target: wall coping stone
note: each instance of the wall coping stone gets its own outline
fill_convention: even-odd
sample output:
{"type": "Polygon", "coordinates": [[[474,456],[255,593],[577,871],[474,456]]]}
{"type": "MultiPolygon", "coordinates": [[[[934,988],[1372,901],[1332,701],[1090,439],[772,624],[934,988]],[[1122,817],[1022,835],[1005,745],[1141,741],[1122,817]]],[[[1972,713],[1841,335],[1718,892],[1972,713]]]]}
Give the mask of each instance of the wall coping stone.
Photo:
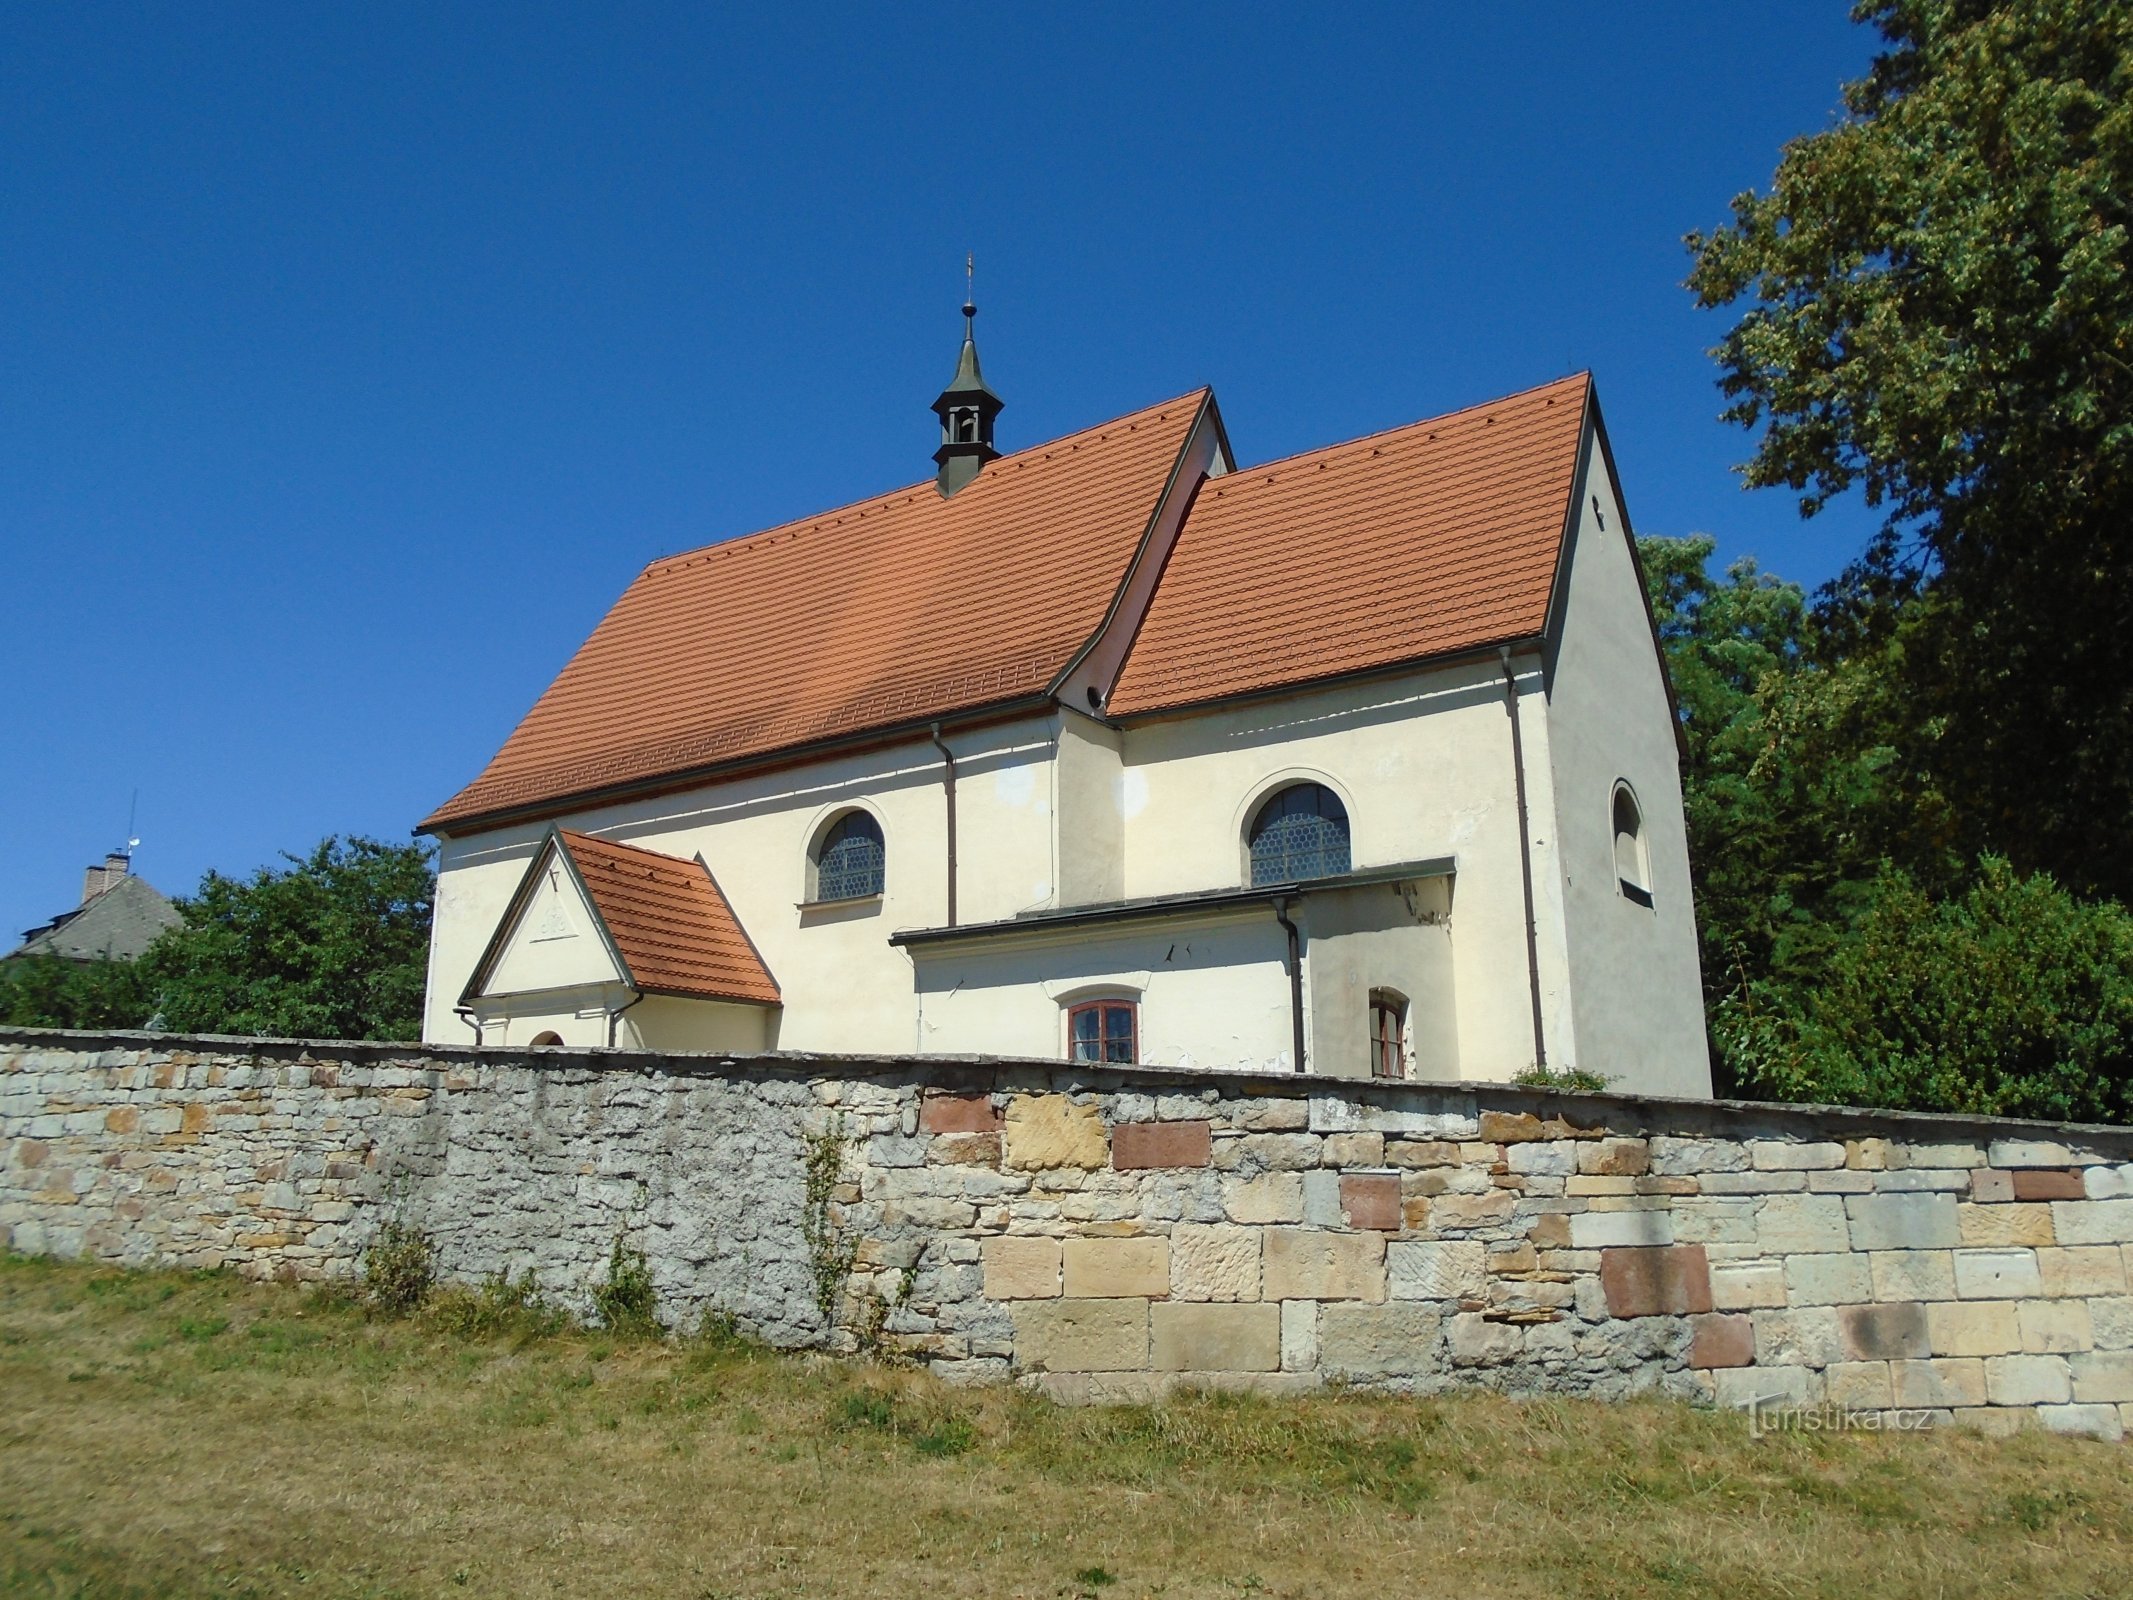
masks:
{"type": "Polygon", "coordinates": [[[292,1062],[331,1059],[360,1063],[523,1067],[562,1071],[785,1078],[900,1076],[949,1092],[1082,1092],[1108,1094],[1149,1090],[1216,1091],[1235,1097],[1289,1098],[1328,1093],[1389,1110],[1440,1109],[1454,1101],[1462,1111],[1511,1110],[1626,1135],[1739,1138],[1748,1122],[1763,1136],[1790,1136],[1809,1141],[1894,1135],[1923,1143],[2046,1133],[2133,1161],[2133,1127],[1798,1103],[1619,1094],[1474,1081],[1386,1083],[1369,1079],[1209,1068],[1109,1067],[1054,1059],[965,1054],[910,1054],[661,1052],[590,1047],[526,1047],[277,1038],[116,1030],[67,1030],[0,1026],[0,1047],[249,1055],[292,1062]]]}

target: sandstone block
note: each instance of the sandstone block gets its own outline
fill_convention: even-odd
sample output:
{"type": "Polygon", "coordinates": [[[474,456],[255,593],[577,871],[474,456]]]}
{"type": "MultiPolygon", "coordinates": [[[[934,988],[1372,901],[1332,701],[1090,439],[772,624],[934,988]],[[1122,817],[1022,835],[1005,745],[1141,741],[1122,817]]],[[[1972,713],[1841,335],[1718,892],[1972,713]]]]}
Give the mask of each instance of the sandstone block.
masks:
{"type": "Polygon", "coordinates": [[[1211,1126],[1207,1120],[1123,1123],[1112,1128],[1111,1155],[1114,1170],[1206,1167],[1212,1160],[1211,1126]]]}
{"type": "Polygon", "coordinates": [[[1787,1194],[1764,1199],[1756,1216],[1756,1242],[1765,1254],[1777,1255],[1844,1252],[1852,1247],[1846,1219],[1847,1198],[1833,1195],[1787,1194]]]}
{"type": "Polygon", "coordinates": [[[1961,1249],[1954,1252],[1953,1263],[1958,1297],[1962,1299],[2013,1299],[2034,1298],[2042,1295],[2041,1279],[2034,1251],[2023,1249],[1996,1250],[1961,1249]]]}
{"type": "Polygon", "coordinates": [[[1583,1249],[1630,1247],[1671,1246],[1674,1242],[1674,1220],[1671,1211],[1651,1210],[1574,1213],[1570,1218],[1570,1240],[1572,1248],[1583,1249]]]}
{"type": "Polygon", "coordinates": [[[1472,1366],[1495,1365],[1517,1359],[1523,1352],[1523,1336],[1520,1329],[1506,1323],[1489,1321],[1478,1313],[1461,1313],[1453,1316],[1448,1325],[1448,1356],[1454,1366],[1472,1366]]]}
{"type": "Polygon", "coordinates": [[[1386,1142],[1384,1157],[1385,1163],[1398,1167],[1416,1169],[1458,1165],[1460,1159],[1458,1144],[1447,1141],[1393,1139],[1386,1142]]]}
{"type": "Polygon", "coordinates": [[[1170,1293],[1173,1300],[1215,1302],[1257,1301],[1260,1297],[1261,1275],[1260,1252],[1261,1231],[1257,1228],[1181,1223],[1174,1226],[1170,1241],[1171,1278],[1170,1293]]]}
{"type": "Polygon", "coordinates": [[[1682,1138],[1661,1135],[1649,1140],[1652,1172],[1664,1175],[1702,1175],[1745,1170],[1749,1164],[1746,1146],[1734,1141],[1682,1138]]]}
{"type": "Polygon", "coordinates": [[[1980,1203],[2011,1203],[2015,1197],[2012,1171],[1988,1168],[1979,1168],[1971,1170],[1969,1195],[1972,1201],[1980,1203]]]}
{"type": "Polygon", "coordinates": [[[1752,1168],[1763,1171],[1799,1171],[1842,1167],[1845,1163],[1845,1148],[1841,1143],[1756,1140],[1749,1145],[1752,1168]]]}
{"type": "Polygon", "coordinates": [[[2120,1443],[2125,1435],[2125,1428],[2120,1416],[2121,1408],[2108,1405],[2039,1405],[2034,1414],[2039,1424],[2047,1431],[2091,1437],[2107,1442],[2120,1443]]]}
{"type": "Polygon", "coordinates": [[[2031,1300],[2017,1303],[2024,1353],[2072,1354],[2089,1350],[2094,1346],[2088,1305],[2080,1301],[2031,1300]]]}
{"type": "Polygon", "coordinates": [[[1998,1168],[2068,1167],[2074,1164],[2073,1152],[2063,1143],[2034,1140],[2001,1140],[1990,1143],[1987,1165],[1998,1168]]]}
{"type": "Polygon", "coordinates": [[[1391,1297],[1396,1300],[1424,1300],[1480,1298],[1488,1294],[1488,1247],[1480,1242],[1456,1241],[1396,1241],[1388,1244],[1387,1255],[1391,1297]]]}
{"type": "Polygon", "coordinates": [[[2069,1365],[2066,1358],[2055,1355],[2008,1355],[1986,1359],[1987,1397],[1994,1406],[2030,1406],[2065,1403],[2071,1399],[2072,1389],[2069,1365]]]}
{"type": "Polygon", "coordinates": [[[1755,1354],[1753,1321],[1750,1317],[1713,1312],[1690,1316],[1691,1342],[1689,1361],[1692,1368],[1705,1370],[1744,1367],[1753,1364],[1755,1354]]]}
{"type": "Polygon", "coordinates": [[[1569,1216],[1565,1212],[1542,1212],[1534,1218],[1527,1236],[1530,1242],[1540,1249],[1566,1249],[1570,1243],[1569,1216]]]}
{"type": "Polygon", "coordinates": [[[1004,1116],[1006,1166],[1020,1171],[1070,1168],[1093,1169],[1105,1166],[1107,1151],[1106,1133],[1098,1107],[1092,1103],[1078,1103],[1065,1095],[1019,1095],[1010,1100],[1004,1116]]]}
{"type": "Polygon", "coordinates": [[[1309,1126],[1310,1103],[1306,1100],[1290,1098],[1254,1098],[1234,1102],[1229,1116],[1232,1125],[1245,1132],[1303,1130],[1309,1126]]]}
{"type": "Polygon", "coordinates": [[[998,1170],[1002,1160],[1002,1139],[998,1133],[968,1133],[936,1136],[928,1153],[930,1162],[942,1165],[964,1165],[998,1170]]]}
{"type": "Polygon", "coordinates": [[[989,1095],[963,1095],[928,1093],[921,1103],[919,1125],[923,1132],[931,1134],[995,1134],[1001,1131],[1004,1119],[1000,1110],[989,1095]]]}
{"type": "MultiPolygon", "coordinates": [[[[1442,1322],[1435,1308],[1411,1303],[1394,1303],[1381,1305],[1331,1304],[1318,1311],[1316,1334],[1318,1367],[1329,1377],[1380,1378],[1425,1374],[1432,1369],[1442,1322]]],[[[1288,1309],[1284,1306],[1285,1358],[1288,1309]]]]}
{"type": "Polygon", "coordinates": [[[1851,1248],[1862,1250],[1908,1250],[1950,1248],[1961,1242],[1956,1199],[1948,1192],[1846,1196],[1843,1202],[1849,1222],[1851,1248]]]}
{"type": "Polygon", "coordinates": [[[1386,1164],[1386,1139],[1382,1133],[1371,1132],[1329,1134],[1324,1138],[1321,1154],[1322,1163],[1330,1167],[1378,1167],[1386,1164]]]}
{"type": "Polygon", "coordinates": [[[2108,1403],[2119,1404],[2133,1402],[2133,1350],[2075,1354],[2070,1363],[2074,1400],[2083,1403],[2108,1403]]]}
{"type": "Polygon", "coordinates": [[[2064,1245],[2126,1243],[2133,1240],[2133,1198],[2100,1201],[2056,1202],[2052,1204],[2057,1243],[2064,1245]]]}
{"type": "Polygon", "coordinates": [[[1013,1304],[1016,1363],[1025,1370],[1060,1372],[1144,1370],[1148,1362],[1148,1302],[1140,1299],[1120,1300],[1026,1300],[1013,1304]]]}
{"type": "Polygon", "coordinates": [[[1510,1190],[1491,1190],[1484,1193],[1448,1193],[1436,1198],[1431,1209],[1432,1224],[1441,1231],[1456,1232],[1508,1222],[1516,1210],[1516,1198],[1510,1190]]]}
{"type": "Polygon", "coordinates": [[[1603,1195],[1618,1196],[1638,1193],[1639,1180],[1631,1177],[1574,1174],[1562,1179],[1563,1193],[1567,1196],[1587,1197],[1603,1195]]]}
{"type": "Polygon", "coordinates": [[[1378,1233],[1348,1233],[1302,1228],[1272,1228],[1266,1232],[1263,1244],[1263,1294],[1270,1300],[1300,1299],[1382,1301],[1386,1298],[1385,1265],[1385,1239],[1378,1233]]]}
{"type": "Polygon", "coordinates": [[[1845,1141],[1845,1166],[1851,1170],[1878,1171],[1885,1170],[1894,1164],[1895,1148],[1888,1140],[1876,1137],[1845,1141]]]}
{"type": "Polygon", "coordinates": [[[1301,1223],[1304,1212],[1304,1190],[1301,1176],[1293,1172],[1277,1172],[1250,1179],[1226,1178],[1222,1181],[1223,1206],[1231,1221],[1247,1224],[1301,1223]]]}
{"type": "Polygon", "coordinates": [[[121,1105],[106,1112],[104,1120],[105,1131],[117,1134],[125,1134],[137,1131],[140,1123],[140,1112],[135,1108],[121,1105]]]}
{"type": "Polygon", "coordinates": [[[2051,1298],[2113,1296],[2126,1294],[2127,1282],[2120,1246],[2043,1247],[2036,1252],[2043,1293],[2051,1298]]]}
{"type": "Polygon", "coordinates": [[[1837,1309],[1824,1307],[1805,1307],[1780,1310],[1764,1310],[1751,1313],[1754,1322],[1758,1365],[1769,1367],[1796,1366],[1822,1368],[1841,1360],[1843,1352],[1837,1309]]]}
{"type": "Polygon", "coordinates": [[[1714,1403],[1723,1408],[1751,1410],[1812,1404],[1819,1396],[1819,1375],[1800,1367],[1778,1368],[1749,1367],[1713,1372],[1714,1403]]]}
{"type": "Polygon", "coordinates": [[[2089,1166],[2083,1170],[2084,1190],[2086,1197],[2093,1200],[2133,1197],[2133,1162],[2114,1166],[2102,1165],[2089,1166]]]}
{"type": "Polygon", "coordinates": [[[1350,1228],[1398,1232],[1402,1224],[1400,1179],[1396,1173],[1346,1173],[1341,1175],[1338,1189],[1340,1220],[1350,1228]]]}
{"type": "Polygon", "coordinates": [[[1621,1318],[1708,1312],[1713,1309],[1711,1280],[1704,1246],[1693,1245],[1651,1248],[1615,1248],[1602,1250],[1601,1281],[1610,1315],[1621,1318]]]}
{"type": "Polygon", "coordinates": [[[1642,1177],[1650,1171],[1650,1146],[1648,1140],[1641,1138],[1611,1138],[1577,1146],[1577,1169],[1580,1174],[1608,1177],[1642,1177]]]}
{"type": "Polygon", "coordinates": [[[1540,1119],[1529,1113],[1511,1113],[1484,1111],[1480,1113],[1478,1135],[1481,1140],[1506,1144],[1541,1140],[1545,1137],[1540,1119]]]}
{"type": "Polygon", "coordinates": [[[1781,1307],[1787,1303],[1787,1292],[1783,1265],[1777,1260],[1744,1260],[1710,1264],[1713,1306],[1719,1310],[1740,1310],[1781,1307]]]}
{"type": "Polygon", "coordinates": [[[2089,1301],[2093,1333],[2097,1347],[2107,1349],[2133,1348],[2133,1297],[2107,1297],[2089,1301]]]}
{"type": "Polygon", "coordinates": [[[1505,1160],[1509,1171],[1513,1174],[1563,1176],[1577,1171],[1577,1145],[1569,1141],[1549,1141],[1515,1144],[1507,1147],[1505,1160]]]}
{"type": "Polygon", "coordinates": [[[1064,1291],[1068,1298],[1120,1299],[1134,1297],[1167,1297],[1170,1287],[1169,1241],[1163,1237],[1070,1238],[1063,1243],[1064,1291]]]}
{"type": "Polygon", "coordinates": [[[1840,1305],[1861,1303],[1873,1299],[1870,1269],[1866,1255],[1846,1252],[1839,1254],[1796,1255],[1786,1258],[1785,1271],[1788,1302],[1795,1305],[1840,1305]]]}
{"type": "Polygon", "coordinates": [[[1949,1143],[1903,1146],[1902,1166],[1908,1168],[1971,1169],[1987,1165],[1986,1150],[1974,1145],[1949,1143]]]}
{"type": "Polygon", "coordinates": [[[1965,1245],[1985,1247],[2040,1246],[2054,1243],[2053,1221],[2050,1206],[2042,1204],[1992,1204],[1958,1203],[1957,1210],[1961,1241],[1965,1245]]]}
{"type": "Polygon", "coordinates": [[[1961,1301],[1928,1304],[1927,1309],[1929,1337],[1932,1354],[1947,1356],[2000,1356],[2021,1350],[2021,1340],[2018,1317],[2013,1304],[2003,1301],[1961,1301]]]}
{"type": "Polygon", "coordinates": [[[1911,1409],[1933,1409],[1984,1406],[1987,1402],[1984,1362],[1974,1358],[1946,1358],[1925,1360],[1900,1360],[1891,1363],[1893,1405],[1911,1409]]]}
{"type": "MultiPolygon", "coordinates": [[[[1320,1308],[1316,1301],[1279,1302],[1281,1321],[1281,1352],[1282,1370],[1286,1372],[1316,1372],[1320,1367],[1318,1332],[1320,1308]]],[[[1360,1308],[1336,1307],[1339,1311],[1360,1308]]]]}
{"type": "Polygon", "coordinates": [[[1317,1135],[1309,1133],[1255,1133],[1225,1140],[1214,1156],[1215,1164],[1227,1170],[1258,1171],[1303,1171],[1321,1165],[1323,1142],[1317,1135]]]}
{"type": "Polygon", "coordinates": [[[2056,1200],[2078,1200],[2086,1197],[2082,1174],[2078,1171],[2051,1169],[2026,1169],[2014,1171],[2010,1175],[2014,1198],[2019,1201],[2046,1202],[2056,1200]]]}
{"type": "Polygon", "coordinates": [[[1890,1364],[1884,1361],[1835,1362],[1825,1371],[1825,1400],[1831,1405],[1854,1411],[1878,1411],[1888,1409],[1894,1404],[1890,1364]]]}
{"type": "Polygon", "coordinates": [[[1273,1372],[1281,1369],[1281,1312],[1274,1304],[1163,1304],[1151,1306],[1152,1364],[1159,1371],[1236,1372],[1273,1372]]]}
{"type": "Polygon", "coordinates": [[[1837,1325],[1841,1353],[1847,1361],[1923,1359],[1929,1355],[1931,1347],[1925,1306],[1915,1303],[1849,1305],[1838,1312],[1837,1325]]]}
{"type": "Polygon", "coordinates": [[[1952,1300],[1956,1298],[1951,1251],[1871,1251],[1868,1256],[1876,1300],[1888,1301],[1915,1300],[1923,1301],[1952,1300]]]}

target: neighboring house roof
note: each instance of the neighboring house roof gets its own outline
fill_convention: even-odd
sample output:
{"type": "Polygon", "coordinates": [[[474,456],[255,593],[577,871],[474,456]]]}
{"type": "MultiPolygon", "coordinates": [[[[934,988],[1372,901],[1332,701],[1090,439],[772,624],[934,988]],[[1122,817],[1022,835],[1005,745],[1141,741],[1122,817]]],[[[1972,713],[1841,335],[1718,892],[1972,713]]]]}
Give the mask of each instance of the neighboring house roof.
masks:
{"type": "Polygon", "coordinates": [[[120,878],[84,904],[25,934],[25,942],[10,955],[51,954],[74,960],[137,959],[162,932],[181,924],[182,918],[170,901],[145,880],[129,875],[120,878]]]}
{"type": "Polygon", "coordinates": [[[1193,504],[1105,710],[1126,717],[1535,637],[1545,629],[1569,512],[1592,383],[1583,373],[1487,404],[1208,481],[1193,504]]]}
{"type": "Polygon", "coordinates": [[[433,829],[840,737],[1049,693],[1104,623],[1210,394],[1206,389],[996,461],[950,499],[931,482],[647,566],[475,780],[424,821],[433,829]]]}
{"type": "MultiPolygon", "coordinates": [[[[549,837],[583,889],[628,985],[643,992],[774,1005],[780,1003],[780,989],[702,858],[687,860],[558,828],[549,837]]],[[[549,856],[545,850],[537,852],[467,987],[463,1000],[479,994],[549,856]]]]}

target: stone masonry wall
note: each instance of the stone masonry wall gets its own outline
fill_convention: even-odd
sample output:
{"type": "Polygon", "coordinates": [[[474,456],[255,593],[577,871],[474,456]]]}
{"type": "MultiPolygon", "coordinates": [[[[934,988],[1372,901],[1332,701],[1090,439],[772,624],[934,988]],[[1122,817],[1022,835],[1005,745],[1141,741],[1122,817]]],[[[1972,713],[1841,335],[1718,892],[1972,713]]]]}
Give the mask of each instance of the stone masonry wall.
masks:
{"type": "Polygon", "coordinates": [[[926,1059],[722,1058],[49,1033],[0,1030],[0,1239],[19,1251],[301,1278],[354,1276],[376,1227],[396,1217],[433,1234],[444,1271],[464,1281],[530,1270],[547,1293],[583,1312],[618,1232],[648,1252],[665,1319],[682,1327],[715,1310],[779,1345],[894,1349],[950,1378],[1018,1378],[1069,1401],[1143,1400],[1179,1383],[1300,1391],[1328,1383],[1415,1393],[1465,1386],[1612,1397],[1655,1391],[1731,1406],[1762,1402],[2003,1428],[2029,1421],[2119,1439],[2133,1418],[2133,1130],[1530,1091],[926,1059]],[[844,1158],[825,1233],[805,1227],[807,1154],[838,1139],[844,1158]],[[837,1301],[833,1324],[817,1310],[822,1282],[837,1301]]]}

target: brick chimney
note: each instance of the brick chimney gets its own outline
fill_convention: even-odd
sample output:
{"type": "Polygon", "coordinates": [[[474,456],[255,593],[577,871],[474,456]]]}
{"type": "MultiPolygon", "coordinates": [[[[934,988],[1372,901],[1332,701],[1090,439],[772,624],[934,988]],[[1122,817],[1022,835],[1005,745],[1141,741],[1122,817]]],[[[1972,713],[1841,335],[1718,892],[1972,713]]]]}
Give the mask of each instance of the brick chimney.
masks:
{"type": "Polygon", "coordinates": [[[125,852],[110,852],[101,865],[92,865],[86,869],[82,905],[86,905],[113,887],[130,873],[130,858],[125,852]]]}

